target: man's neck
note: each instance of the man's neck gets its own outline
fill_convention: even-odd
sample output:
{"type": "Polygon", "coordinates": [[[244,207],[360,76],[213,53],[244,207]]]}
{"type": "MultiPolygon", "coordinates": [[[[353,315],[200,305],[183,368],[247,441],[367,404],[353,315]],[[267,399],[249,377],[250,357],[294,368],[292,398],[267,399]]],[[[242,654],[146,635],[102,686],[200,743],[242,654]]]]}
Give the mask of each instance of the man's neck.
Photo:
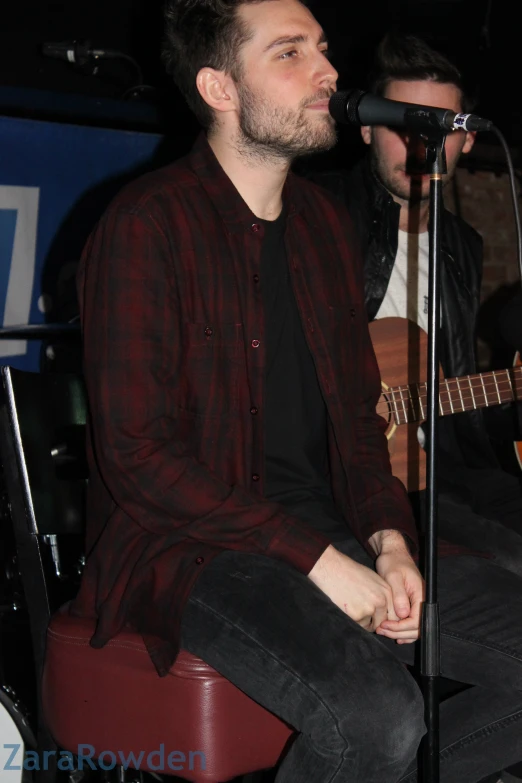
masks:
{"type": "Polygon", "coordinates": [[[282,211],[282,193],[284,185],[290,166],[290,162],[280,161],[272,161],[258,157],[242,154],[232,142],[217,134],[208,136],[208,142],[224,171],[254,214],[258,217],[265,220],[275,220],[282,211]]]}
{"type": "Polygon", "coordinates": [[[428,231],[429,209],[429,200],[421,201],[414,204],[394,197],[394,199],[401,207],[399,222],[399,229],[411,234],[419,234],[428,231]]]}

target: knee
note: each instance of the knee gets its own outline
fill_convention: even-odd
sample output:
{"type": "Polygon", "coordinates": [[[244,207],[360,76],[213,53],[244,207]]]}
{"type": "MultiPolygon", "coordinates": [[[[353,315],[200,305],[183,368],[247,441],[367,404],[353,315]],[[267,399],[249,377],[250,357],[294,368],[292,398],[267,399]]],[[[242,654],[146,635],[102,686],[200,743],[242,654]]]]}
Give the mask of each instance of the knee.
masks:
{"type": "Polygon", "coordinates": [[[366,726],[369,741],[373,735],[375,755],[374,759],[375,763],[393,767],[406,767],[415,757],[421,740],[425,732],[424,715],[424,704],[421,692],[413,678],[404,666],[392,667],[386,678],[371,689],[368,695],[369,699],[366,726]]]}
{"type": "Polygon", "coordinates": [[[351,722],[346,721],[342,731],[353,751],[354,761],[357,757],[367,778],[370,769],[376,774],[380,772],[383,778],[392,779],[392,776],[401,774],[415,758],[421,740],[425,732],[424,717],[424,705],[422,695],[415,681],[404,667],[393,661],[390,666],[381,668],[365,685],[364,691],[361,695],[362,704],[357,705],[358,720],[353,724],[353,710],[350,710],[351,722]]]}

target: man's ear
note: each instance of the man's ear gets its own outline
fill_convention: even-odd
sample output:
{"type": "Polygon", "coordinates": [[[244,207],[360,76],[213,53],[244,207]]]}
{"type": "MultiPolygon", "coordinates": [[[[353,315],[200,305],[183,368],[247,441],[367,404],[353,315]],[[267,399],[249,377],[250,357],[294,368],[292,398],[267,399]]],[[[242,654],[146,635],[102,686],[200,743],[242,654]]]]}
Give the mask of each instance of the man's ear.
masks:
{"type": "Polygon", "coordinates": [[[199,92],[205,102],[213,109],[217,112],[226,112],[234,110],[238,107],[238,103],[237,92],[233,80],[226,74],[222,71],[218,71],[209,67],[204,67],[198,73],[196,79],[196,84],[199,92]]]}
{"type": "Polygon", "coordinates": [[[362,126],[360,130],[362,138],[365,144],[369,145],[371,144],[372,134],[371,126],[362,126]]]}
{"type": "Polygon", "coordinates": [[[477,133],[476,132],[466,131],[466,138],[462,150],[462,154],[466,154],[470,152],[475,142],[477,133]]]}

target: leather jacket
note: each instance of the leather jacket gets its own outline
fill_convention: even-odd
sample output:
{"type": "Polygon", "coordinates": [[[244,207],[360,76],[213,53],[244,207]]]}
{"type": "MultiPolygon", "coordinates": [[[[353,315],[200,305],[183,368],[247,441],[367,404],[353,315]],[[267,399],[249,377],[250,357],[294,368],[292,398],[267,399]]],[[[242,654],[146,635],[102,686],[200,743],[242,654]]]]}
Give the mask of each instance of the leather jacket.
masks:
{"type": "MultiPolygon", "coordinates": [[[[461,219],[444,209],[441,222],[441,296],[442,318],[441,362],[446,378],[476,373],[475,344],[476,319],[480,300],[483,249],[482,240],[478,233],[461,219]]],[[[316,182],[340,197],[350,211],[361,246],[365,267],[365,295],[368,318],[374,320],[386,292],[397,252],[400,208],[374,175],[367,160],[363,160],[350,171],[315,173],[310,177],[316,182]]],[[[497,483],[502,473],[486,432],[481,410],[475,410],[439,419],[440,447],[440,487],[475,506],[481,505],[477,483],[490,478],[497,483]]]]}

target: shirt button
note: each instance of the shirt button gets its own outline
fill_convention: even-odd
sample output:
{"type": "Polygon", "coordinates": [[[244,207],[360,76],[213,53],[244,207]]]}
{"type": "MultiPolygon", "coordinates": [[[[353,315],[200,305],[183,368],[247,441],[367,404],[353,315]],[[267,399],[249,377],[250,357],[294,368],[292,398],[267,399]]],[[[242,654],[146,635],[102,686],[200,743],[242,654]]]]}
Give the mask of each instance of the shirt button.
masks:
{"type": "Polygon", "coordinates": [[[195,563],[199,565],[203,564],[204,562],[204,558],[200,556],[196,558],[195,563]]]}
{"type": "Polygon", "coordinates": [[[204,331],[204,334],[208,337],[212,336],[213,332],[212,328],[208,327],[206,327],[204,331]]]}
{"type": "Polygon", "coordinates": [[[261,226],[259,224],[255,223],[251,225],[251,230],[256,233],[260,231],[261,226]]]}
{"type": "Polygon", "coordinates": [[[257,283],[259,282],[260,278],[258,274],[255,274],[253,277],[254,282],[257,283]]]}
{"type": "Polygon", "coordinates": [[[259,474],[255,473],[252,476],[252,480],[256,482],[259,481],[260,477],[259,474]]]}
{"type": "Polygon", "coordinates": [[[258,339],[254,339],[253,341],[252,339],[251,345],[253,348],[257,348],[260,346],[260,342],[258,339]]]}
{"type": "Polygon", "coordinates": [[[356,311],[353,307],[351,310],[350,308],[350,314],[352,318],[355,317],[356,313],[356,311]]]}
{"type": "Polygon", "coordinates": [[[257,415],[258,411],[258,408],[254,406],[253,405],[250,409],[251,416],[252,415],[257,415]]]}

